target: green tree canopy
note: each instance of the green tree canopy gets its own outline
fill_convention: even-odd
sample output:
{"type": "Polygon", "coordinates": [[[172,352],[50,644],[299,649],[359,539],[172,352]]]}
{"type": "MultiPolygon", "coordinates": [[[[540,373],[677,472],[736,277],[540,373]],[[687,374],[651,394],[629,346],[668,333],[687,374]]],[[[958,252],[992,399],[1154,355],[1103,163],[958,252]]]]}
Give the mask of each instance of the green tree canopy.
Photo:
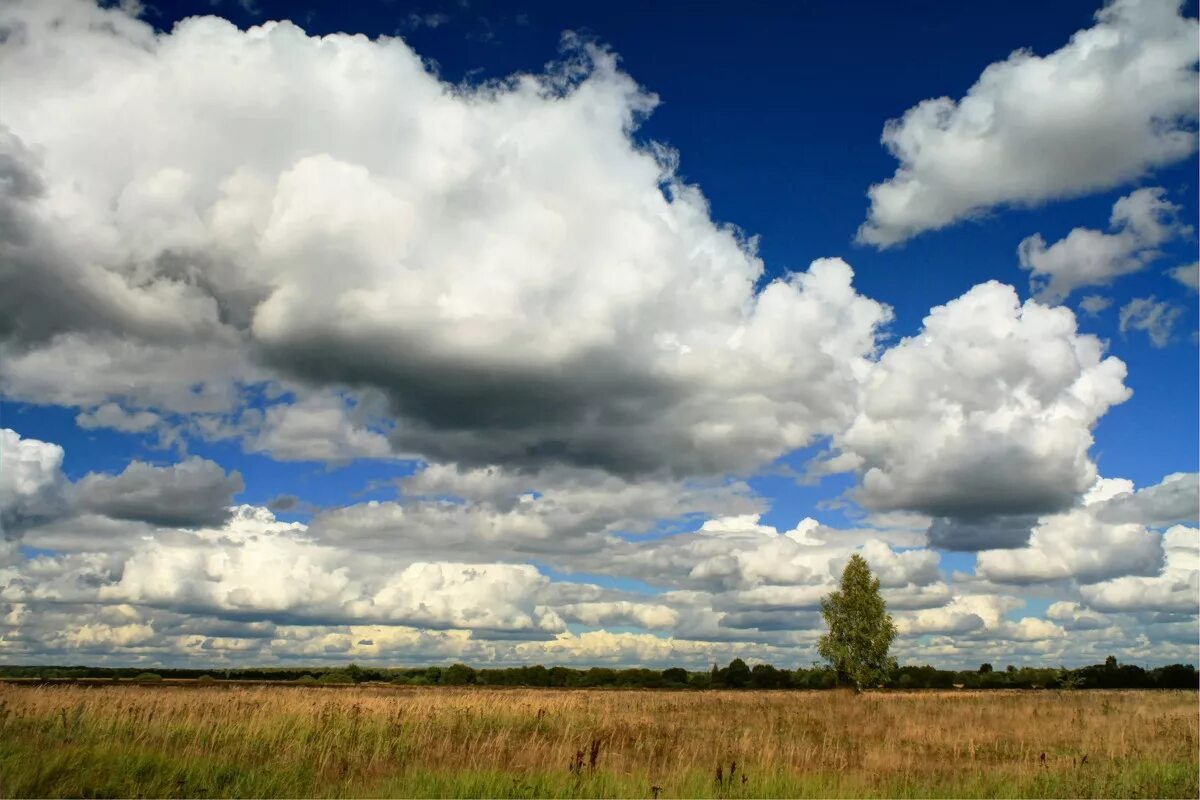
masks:
{"type": "Polygon", "coordinates": [[[843,572],[840,588],[821,601],[821,611],[829,630],[820,640],[818,650],[837,672],[839,682],[848,682],[858,690],[883,684],[896,663],[888,654],[897,631],[880,592],[880,581],[874,577],[865,559],[857,554],[853,554],[843,572]]]}

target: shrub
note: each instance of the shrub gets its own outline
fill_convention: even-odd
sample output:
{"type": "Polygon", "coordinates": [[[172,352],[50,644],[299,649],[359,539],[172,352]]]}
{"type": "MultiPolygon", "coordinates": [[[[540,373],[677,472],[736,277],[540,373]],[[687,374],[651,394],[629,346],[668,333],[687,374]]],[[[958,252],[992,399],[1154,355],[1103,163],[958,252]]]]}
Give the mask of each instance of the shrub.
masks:
{"type": "Polygon", "coordinates": [[[441,673],[440,683],[448,685],[462,685],[473,684],[476,679],[476,675],[475,670],[461,663],[456,663],[441,673]]]}
{"type": "Polygon", "coordinates": [[[342,685],[354,683],[352,677],[344,672],[338,671],[332,671],[324,674],[316,681],[320,684],[327,685],[342,685]]]}
{"type": "Polygon", "coordinates": [[[132,678],[133,681],[142,683],[159,682],[163,680],[162,676],[156,673],[150,672],[145,672],[137,675],[132,678]]]}

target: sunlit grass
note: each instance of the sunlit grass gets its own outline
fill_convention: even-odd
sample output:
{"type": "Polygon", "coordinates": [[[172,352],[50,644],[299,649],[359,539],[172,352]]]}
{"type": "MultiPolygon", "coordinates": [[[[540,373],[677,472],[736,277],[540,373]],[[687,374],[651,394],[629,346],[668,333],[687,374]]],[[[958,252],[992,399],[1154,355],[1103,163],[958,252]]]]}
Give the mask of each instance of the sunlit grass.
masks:
{"type": "Polygon", "coordinates": [[[945,692],[848,694],[839,692],[690,692],[268,687],[38,686],[0,686],[0,794],[7,796],[226,796],[653,797],[715,797],[809,796],[966,797],[1196,797],[1198,790],[1198,713],[1196,692],[945,692]]]}

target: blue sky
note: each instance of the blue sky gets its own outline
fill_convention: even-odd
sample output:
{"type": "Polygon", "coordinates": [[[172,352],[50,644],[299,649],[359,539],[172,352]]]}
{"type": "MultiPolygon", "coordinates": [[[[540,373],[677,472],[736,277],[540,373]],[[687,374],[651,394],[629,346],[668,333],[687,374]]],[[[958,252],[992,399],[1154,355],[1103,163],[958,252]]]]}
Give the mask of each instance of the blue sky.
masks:
{"type": "Polygon", "coordinates": [[[86,3],[19,4],[2,19],[31,33],[4,42],[3,63],[34,76],[18,110],[2,114],[12,255],[0,338],[6,562],[0,559],[0,658],[181,663],[212,657],[289,662],[323,659],[700,663],[731,655],[807,664],[819,626],[814,604],[852,550],[876,555],[902,628],[901,659],[967,664],[1003,653],[1027,662],[1122,659],[1194,662],[1198,448],[1195,5],[1159,0],[1005,4],[711,4],[277,3],[197,2],[99,8],[86,3]],[[269,639],[206,634],[223,618],[273,625],[269,639]],[[907,111],[941,96],[954,100],[945,129],[907,111]],[[889,119],[904,141],[927,143],[904,154],[880,144],[889,119]],[[542,82],[536,91],[508,81],[519,72],[542,82]],[[71,108],[78,136],[56,123],[71,108]],[[371,627],[370,653],[352,644],[371,627]]]}

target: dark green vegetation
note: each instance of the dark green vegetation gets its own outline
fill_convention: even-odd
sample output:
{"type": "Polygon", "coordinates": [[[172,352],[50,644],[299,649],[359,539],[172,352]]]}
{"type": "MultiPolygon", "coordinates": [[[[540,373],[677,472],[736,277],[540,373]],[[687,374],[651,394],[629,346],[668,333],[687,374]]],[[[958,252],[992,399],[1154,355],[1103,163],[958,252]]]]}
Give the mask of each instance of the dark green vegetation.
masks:
{"type": "Polygon", "coordinates": [[[890,656],[890,648],[897,631],[880,590],[880,580],[872,574],[865,559],[857,553],[851,556],[843,572],[839,588],[821,601],[821,612],[828,629],[819,642],[818,651],[834,669],[839,683],[853,685],[857,690],[884,685],[897,664],[890,656]]]}
{"type": "MultiPolygon", "coordinates": [[[[837,685],[837,673],[826,667],[781,669],[764,663],[751,667],[737,658],[727,666],[706,671],[688,671],[678,667],[659,670],[642,668],[622,669],[595,667],[588,669],[535,666],[477,669],[462,664],[413,668],[362,667],[354,664],[344,667],[295,667],[204,669],[157,668],[150,674],[143,668],[117,668],[74,666],[0,666],[0,678],[49,681],[89,679],[150,682],[160,679],[173,680],[283,682],[330,685],[386,682],[397,685],[430,686],[472,685],[571,688],[724,689],[832,689],[837,685]]],[[[887,689],[1049,689],[1197,689],[1199,676],[1194,665],[1177,664],[1148,669],[1118,662],[1111,656],[1105,663],[1076,669],[1010,666],[995,671],[989,663],[978,669],[961,671],[941,670],[931,666],[907,666],[890,669],[881,684],[887,689]]]]}

